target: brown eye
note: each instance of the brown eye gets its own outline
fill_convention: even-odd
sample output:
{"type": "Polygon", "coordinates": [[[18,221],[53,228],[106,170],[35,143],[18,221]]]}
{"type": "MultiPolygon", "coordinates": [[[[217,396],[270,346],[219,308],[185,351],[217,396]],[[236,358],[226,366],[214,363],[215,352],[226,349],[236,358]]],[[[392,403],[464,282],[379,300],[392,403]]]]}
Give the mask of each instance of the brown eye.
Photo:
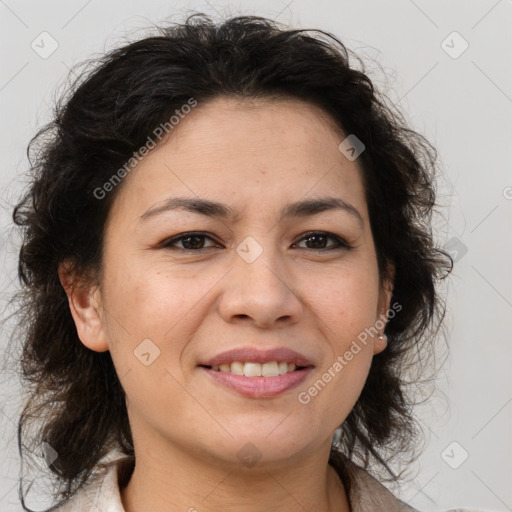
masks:
{"type": "Polygon", "coordinates": [[[310,232],[300,240],[303,241],[304,239],[309,246],[305,249],[318,250],[329,250],[341,248],[350,249],[351,247],[345,242],[337,236],[330,233],[322,232],[310,232]],[[329,247],[327,241],[330,239],[335,241],[335,245],[329,247]]]}
{"type": "Polygon", "coordinates": [[[187,251],[197,251],[208,248],[212,247],[214,246],[205,247],[204,243],[206,239],[210,240],[214,242],[212,238],[211,238],[206,235],[199,232],[193,232],[189,233],[186,233],[172,238],[165,241],[161,244],[161,247],[170,248],[175,248],[187,251]],[[177,247],[176,244],[182,242],[182,247],[177,247]]]}

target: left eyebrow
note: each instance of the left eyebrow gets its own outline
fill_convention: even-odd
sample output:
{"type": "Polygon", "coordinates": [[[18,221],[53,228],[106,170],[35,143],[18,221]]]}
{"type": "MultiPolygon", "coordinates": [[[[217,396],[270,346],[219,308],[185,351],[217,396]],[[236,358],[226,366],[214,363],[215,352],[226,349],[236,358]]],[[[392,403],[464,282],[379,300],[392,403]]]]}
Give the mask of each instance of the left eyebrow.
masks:
{"type": "MultiPolygon", "coordinates": [[[[158,214],[168,211],[178,210],[182,210],[210,217],[214,217],[226,219],[231,218],[234,222],[240,219],[240,213],[225,204],[200,198],[172,197],[164,201],[161,205],[151,208],[140,216],[139,221],[143,221],[158,214]]],[[[324,197],[326,198],[309,199],[299,201],[285,205],[281,211],[280,221],[290,218],[304,217],[316,215],[323,212],[333,210],[340,210],[345,212],[356,218],[362,226],[364,222],[361,214],[354,206],[340,198],[334,197],[324,197]]]]}
{"type": "Polygon", "coordinates": [[[288,218],[312,216],[326,211],[335,210],[340,210],[345,212],[356,218],[363,227],[364,224],[363,217],[357,209],[351,204],[340,198],[334,197],[327,197],[323,198],[304,200],[289,204],[284,207],[281,213],[280,219],[281,221],[288,218]]]}

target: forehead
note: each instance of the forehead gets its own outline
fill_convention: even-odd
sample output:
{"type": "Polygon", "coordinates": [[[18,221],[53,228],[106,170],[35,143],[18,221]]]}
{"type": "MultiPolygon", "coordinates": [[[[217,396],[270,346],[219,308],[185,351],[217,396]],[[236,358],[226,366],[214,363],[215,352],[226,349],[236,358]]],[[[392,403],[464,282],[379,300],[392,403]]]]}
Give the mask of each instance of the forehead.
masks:
{"type": "Polygon", "coordinates": [[[361,171],[356,161],[349,161],[337,148],[346,136],[327,113],[313,105],[296,99],[246,100],[223,97],[198,105],[175,126],[169,136],[143,159],[129,176],[117,202],[119,207],[128,207],[142,214],[151,206],[171,195],[207,198],[231,204],[238,214],[252,205],[261,208],[314,196],[337,195],[353,204],[357,204],[363,216],[366,209],[361,171]]]}
{"type": "Polygon", "coordinates": [[[289,98],[267,99],[244,99],[220,97],[198,106],[191,114],[183,119],[171,135],[175,142],[174,149],[180,148],[183,156],[187,156],[183,151],[189,149],[199,150],[199,154],[207,152],[211,154],[222,152],[233,157],[238,153],[250,151],[250,156],[257,157],[263,150],[272,151],[271,157],[277,157],[276,152],[282,152],[289,160],[300,159],[306,156],[309,160],[323,153],[326,147],[337,142],[336,147],[344,136],[332,117],[322,109],[304,101],[289,98]]]}

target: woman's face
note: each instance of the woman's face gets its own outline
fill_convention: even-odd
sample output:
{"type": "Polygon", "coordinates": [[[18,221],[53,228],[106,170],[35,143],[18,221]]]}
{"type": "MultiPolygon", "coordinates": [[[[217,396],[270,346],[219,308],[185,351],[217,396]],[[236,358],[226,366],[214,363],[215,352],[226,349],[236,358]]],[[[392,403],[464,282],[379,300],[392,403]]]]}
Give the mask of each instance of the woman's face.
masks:
{"type": "MultiPolygon", "coordinates": [[[[101,305],[97,321],[75,318],[83,344],[96,351],[110,350],[125,393],[136,450],[163,457],[167,449],[233,465],[248,456],[270,464],[311,455],[330,444],[332,433],[348,415],[362,390],[374,354],[384,349],[386,343],[370,336],[365,344],[357,340],[361,333],[374,325],[389,307],[389,293],[379,286],[379,274],[358,160],[350,161],[337,148],[345,137],[336,132],[324,112],[298,100],[252,102],[221,98],[198,106],[175,127],[169,139],[150,152],[132,171],[116,199],[107,221],[100,291],[93,295],[101,305]],[[288,348],[304,356],[309,368],[291,376],[255,377],[220,375],[202,366],[220,354],[238,348],[259,351],[288,348]],[[202,208],[203,213],[171,208],[174,197],[220,203],[222,207],[202,208]],[[334,199],[349,206],[313,209],[289,207],[313,199],[334,199]],[[171,242],[172,238],[186,233],[190,236],[171,242]]],[[[271,375],[284,366],[272,364],[280,355],[263,356],[265,373],[271,375]]],[[[248,371],[259,370],[258,365],[232,365],[227,372],[248,371]]],[[[234,361],[253,363],[259,358],[251,354],[234,356],[234,361]]]]}

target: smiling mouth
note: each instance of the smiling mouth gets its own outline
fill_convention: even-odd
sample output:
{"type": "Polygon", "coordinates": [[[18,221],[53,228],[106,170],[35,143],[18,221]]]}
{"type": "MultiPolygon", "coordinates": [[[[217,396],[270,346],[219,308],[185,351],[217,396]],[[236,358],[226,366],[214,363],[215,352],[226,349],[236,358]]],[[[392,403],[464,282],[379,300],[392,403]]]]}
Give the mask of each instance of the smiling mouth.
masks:
{"type": "Polygon", "coordinates": [[[229,373],[235,375],[250,377],[275,377],[286,374],[296,372],[309,367],[305,366],[298,366],[293,363],[281,362],[273,361],[265,363],[246,362],[234,361],[235,362],[218,365],[209,366],[207,365],[200,365],[201,367],[219,372],[229,373]]]}

